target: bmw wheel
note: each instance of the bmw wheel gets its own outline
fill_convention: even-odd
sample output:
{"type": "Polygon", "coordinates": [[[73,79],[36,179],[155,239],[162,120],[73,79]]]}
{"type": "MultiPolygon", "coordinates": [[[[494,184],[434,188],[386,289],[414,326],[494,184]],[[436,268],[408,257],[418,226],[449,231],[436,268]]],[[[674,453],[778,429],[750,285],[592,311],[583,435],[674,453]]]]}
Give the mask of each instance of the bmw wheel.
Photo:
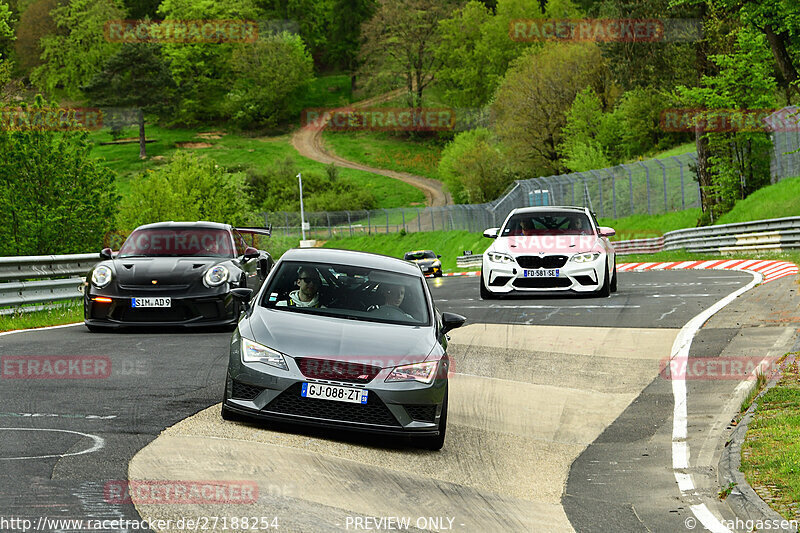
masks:
{"type": "Polygon", "coordinates": [[[612,276],[611,280],[610,289],[611,292],[616,292],[617,290],[617,277],[616,264],[615,262],[614,267],[614,268],[612,272],[612,276]]]}
{"type": "Polygon", "coordinates": [[[602,297],[606,297],[610,296],[611,290],[608,272],[607,261],[605,265],[604,275],[604,279],[602,287],[598,290],[598,296],[602,297]]]}
{"type": "Polygon", "coordinates": [[[480,295],[482,300],[496,299],[496,295],[489,291],[484,282],[483,276],[481,274],[480,291],[480,295]]]}

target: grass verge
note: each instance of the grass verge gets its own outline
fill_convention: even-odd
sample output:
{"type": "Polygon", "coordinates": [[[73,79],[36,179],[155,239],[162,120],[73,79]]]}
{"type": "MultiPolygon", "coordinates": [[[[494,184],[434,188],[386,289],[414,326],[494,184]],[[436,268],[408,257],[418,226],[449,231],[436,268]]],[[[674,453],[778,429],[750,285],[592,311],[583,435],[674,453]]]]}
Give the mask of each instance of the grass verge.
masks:
{"type": "Polygon", "coordinates": [[[351,237],[327,241],[323,247],[371,252],[401,258],[405,252],[423,249],[429,249],[442,256],[441,260],[443,270],[452,272],[458,270],[456,266],[456,258],[462,254],[464,250],[471,250],[476,254],[480,254],[487,248],[491,241],[480,234],[463,231],[450,231],[448,232],[430,232],[386,234],[351,237]]]}
{"type": "MultiPolygon", "coordinates": [[[[104,159],[103,164],[116,172],[118,176],[117,184],[119,193],[124,196],[130,192],[130,180],[141,172],[158,168],[166,163],[168,158],[178,150],[194,150],[213,159],[222,166],[239,168],[250,167],[263,170],[275,161],[292,157],[301,172],[325,173],[325,165],[300,156],[292,146],[288,135],[256,138],[230,133],[211,130],[183,129],[170,129],[157,126],[147,126],[147,138],[158,141],[147,145],[148,159],[139,160],[139,144],[108,145],[102,146],[98,143],[112,140],[109,129],[90,133],[90,138],[95,144],[91,155],[104,159]],[[186,147],[185,142],[196,147],[198,142],[208,146],[204,148],[186,147]]],[[[425,198],[422,191],[401,181],[354,169],[340,168],[338,173],[342,179],[353,182],[357,187],[370,190],[377,201],[377,208],[405,207],[417,204],[424,204],[425,198]]],[[[123,131],[124,137],[137,137],[138,131],[131,129],[123,131]]]]}
{"type": "Polygon", "coordinates": [[[328,148],[340,157],[372,167],[410,173],[438,180],[438,164],[444,144],[436,138],[414,140],[385,133],[371,132],[344,133],[339,132],[323,132],[323,139],[328,148]]]}
{"type": "Polygon", "coordinates": [[[83,321],[83,306],[82,301],[75,301],[66,303],[55,308],[39,311],[0,316],[0,332],[14,330],[35,328],[74,323],[83,321]]]}
{"type": "Polygon", "coordinates": [[[785,367],[781,378],[776,386],[766,392],[760,399],[752,421],[749,425],[742,449],[742,470],[748,482],[761,497],[786,519],[791,520],[800,519],[800,458],[800,376],[797,360],[785,367]]]}

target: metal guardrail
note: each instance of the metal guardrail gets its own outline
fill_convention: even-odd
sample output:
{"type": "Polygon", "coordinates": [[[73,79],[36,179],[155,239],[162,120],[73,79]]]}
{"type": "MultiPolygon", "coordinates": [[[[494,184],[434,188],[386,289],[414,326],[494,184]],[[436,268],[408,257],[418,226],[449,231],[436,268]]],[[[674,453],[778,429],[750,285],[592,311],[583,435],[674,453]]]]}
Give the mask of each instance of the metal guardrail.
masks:
{"type": "Polygon", "coordinates": [[[33,304],[50,304],[54,302],[76,300],[82,298],[82,288],[85,275],[100,259],[97,253],[89,254],[34,256],[0,257],[0,316],[21,312],[41,310],[42,306],[33,304]]]}

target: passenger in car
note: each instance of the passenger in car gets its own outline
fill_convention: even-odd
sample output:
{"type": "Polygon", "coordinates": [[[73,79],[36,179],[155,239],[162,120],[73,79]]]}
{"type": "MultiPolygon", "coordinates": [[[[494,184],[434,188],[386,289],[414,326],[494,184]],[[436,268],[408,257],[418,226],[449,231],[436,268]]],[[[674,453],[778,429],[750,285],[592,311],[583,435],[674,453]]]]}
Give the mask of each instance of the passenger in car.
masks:
{"type": "Polygon", "coordinates": [[[298,276],[295,282],[299,288],[289,293],[288,300],[277,302],[276,306],[303,307],[324,308],[319,299],[320,277],[316,270],[309,267],[300,267],[298,270],[298,276]]]}

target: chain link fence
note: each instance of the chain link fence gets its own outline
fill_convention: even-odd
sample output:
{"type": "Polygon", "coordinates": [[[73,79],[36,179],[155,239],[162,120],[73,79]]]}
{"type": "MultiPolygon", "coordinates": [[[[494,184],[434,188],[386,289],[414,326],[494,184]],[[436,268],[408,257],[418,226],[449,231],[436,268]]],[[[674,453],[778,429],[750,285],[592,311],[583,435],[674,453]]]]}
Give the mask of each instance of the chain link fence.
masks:
{"type": "MultiPolygon", "coordinates": [[[[514,181],[498,199],[488,203],[437,207],[383,209],[367,211],[347,211],[306,213],[307,238],[327,240],[337,238],[369,234],[450,230],[482,231],[486,228],[499,226],[512,209],[540,205],[567,205],[588,207],[601,218],[618,218],[639,214],[655,214],[701,207],[700,190],[696,177],[697,153],[687,153],[681,155],[635,162],[608,168],[514,181]]],[[[800,127],[782,129],[772,133],[773,148],[771,171],[773,183],[788,177],[800,176],[800,127]]],[[[273,224],[273,234],[301,238],[300,213],[276,212],[264,214],[266,224],[273,224]]],[[[792,106],[780,112],[797,112],[799,108],[792,106]]]]}

